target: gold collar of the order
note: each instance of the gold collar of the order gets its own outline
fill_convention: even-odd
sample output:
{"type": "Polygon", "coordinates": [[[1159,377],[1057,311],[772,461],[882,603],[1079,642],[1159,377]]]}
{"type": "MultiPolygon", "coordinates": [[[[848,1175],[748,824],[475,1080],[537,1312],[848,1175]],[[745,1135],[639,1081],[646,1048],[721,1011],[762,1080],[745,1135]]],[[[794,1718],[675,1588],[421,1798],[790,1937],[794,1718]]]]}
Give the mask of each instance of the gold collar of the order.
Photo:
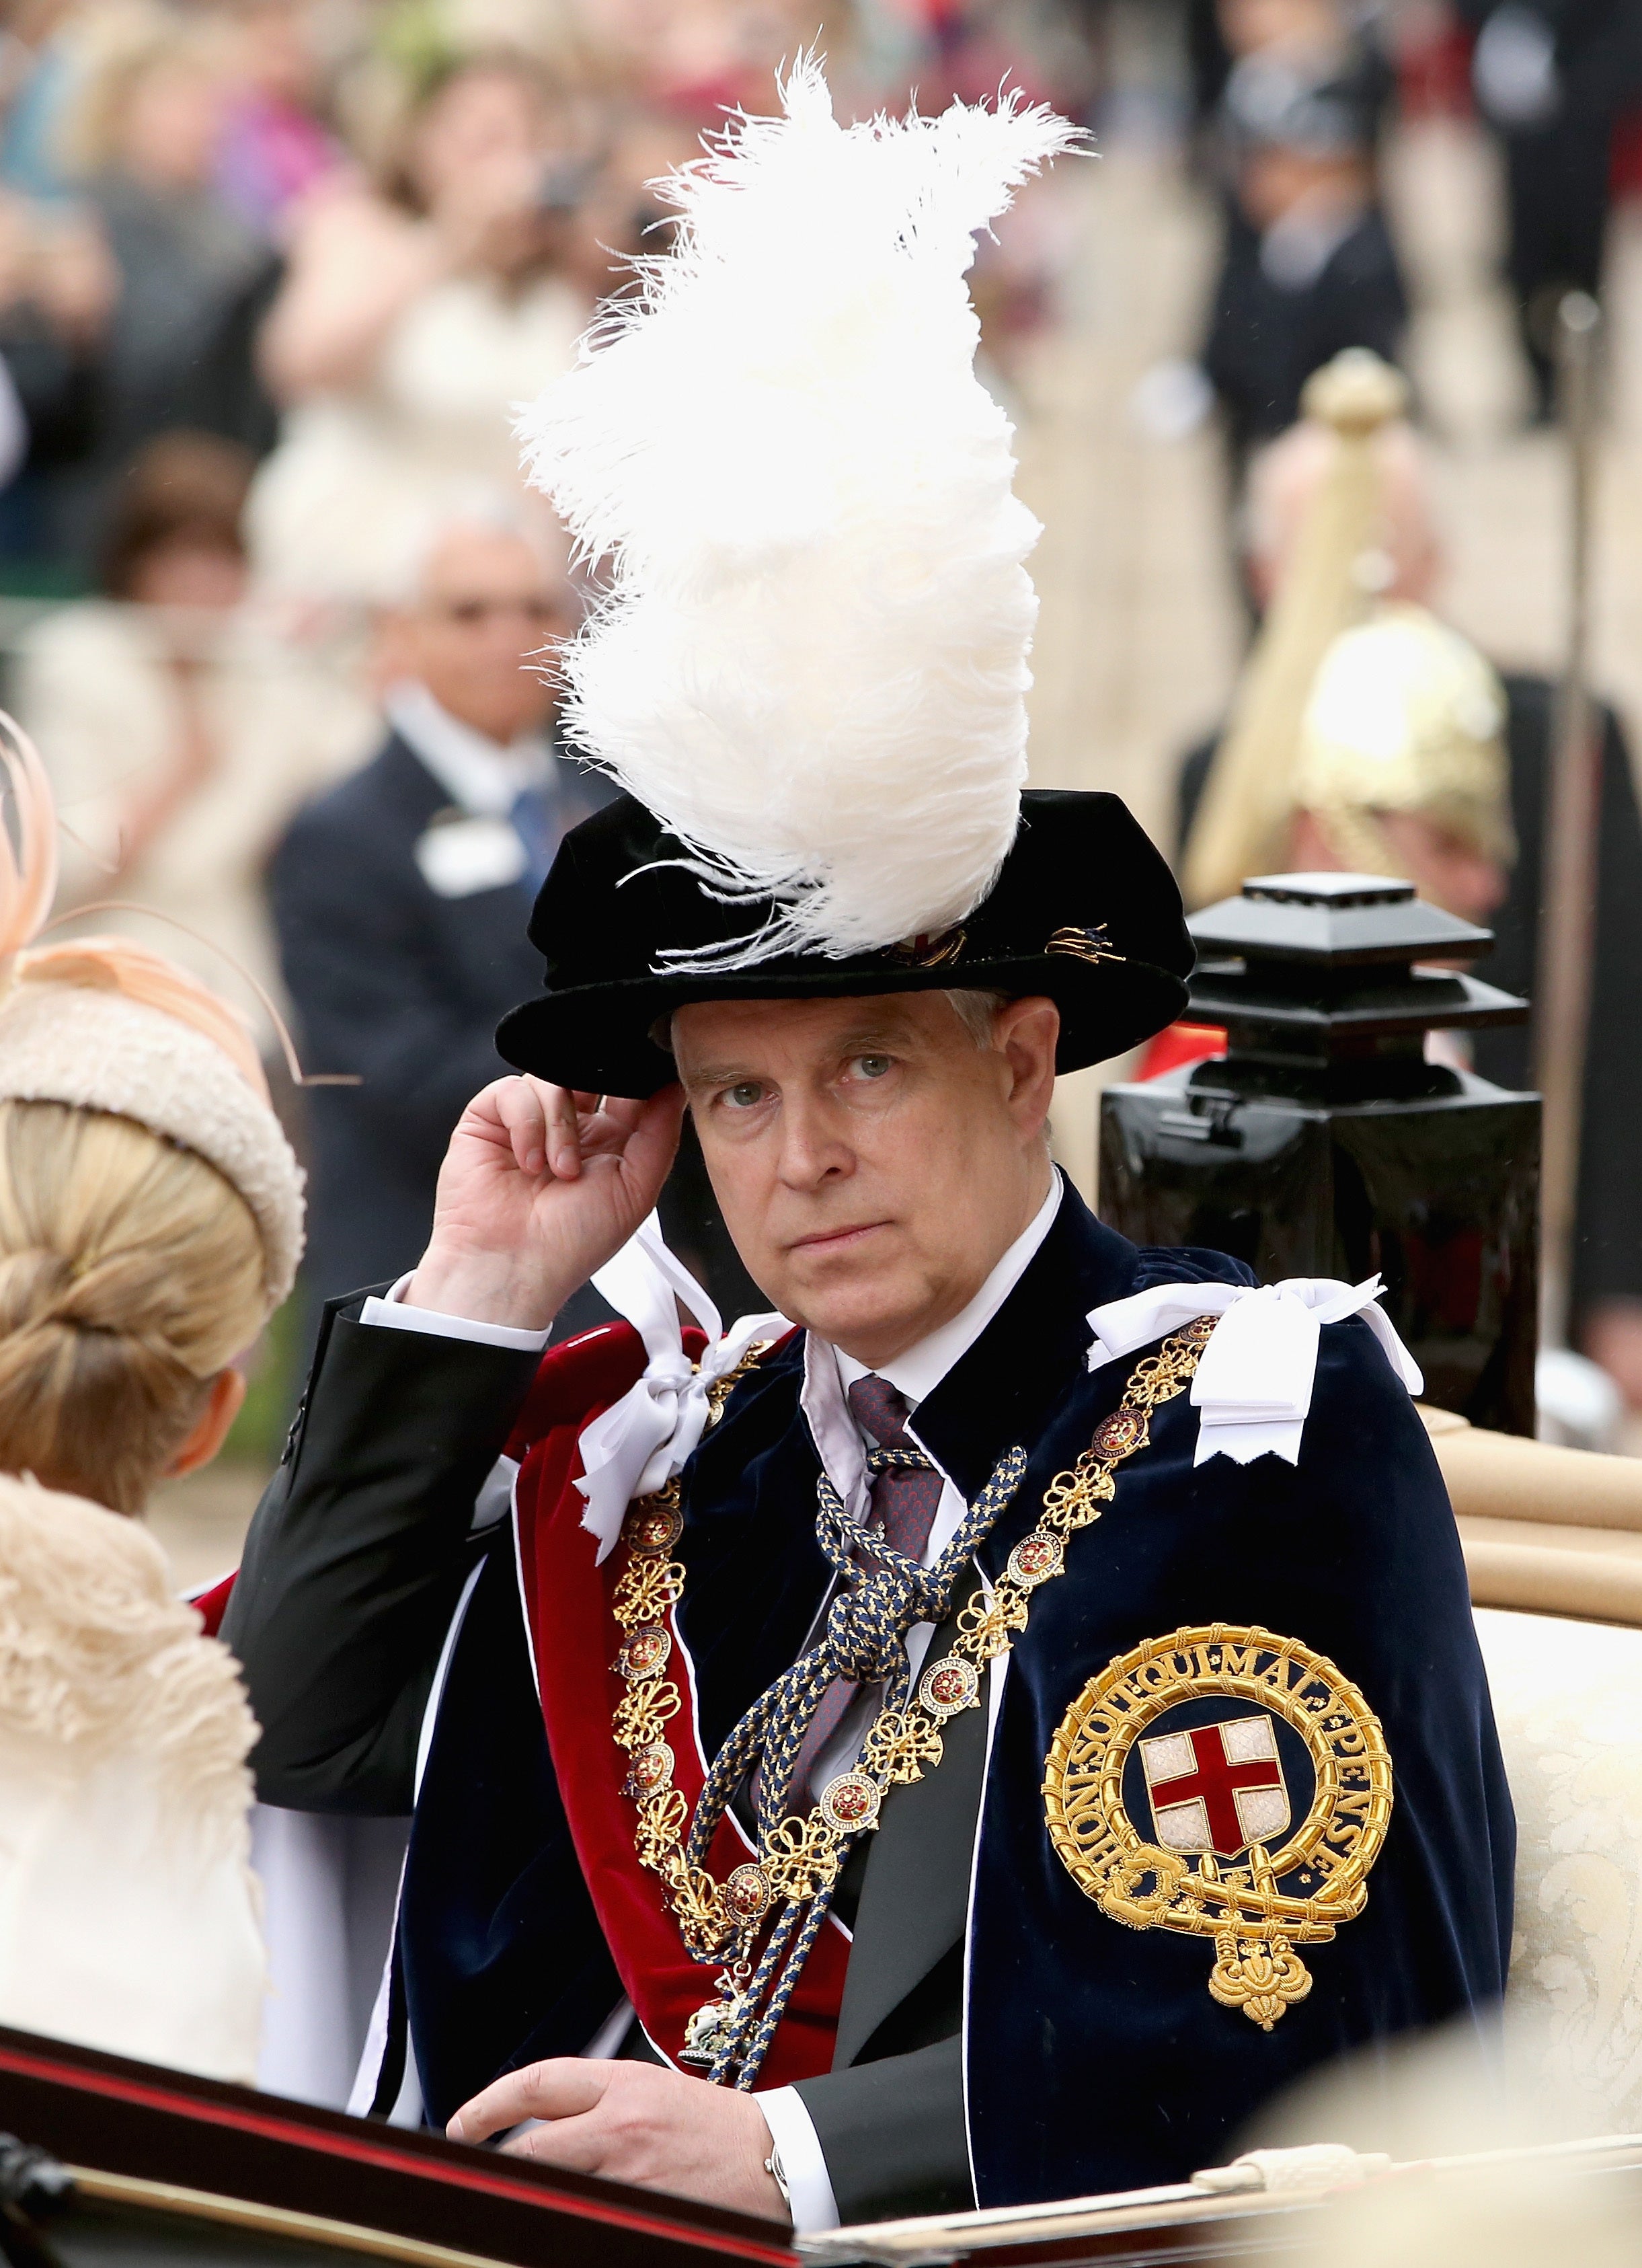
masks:
{"type": "MultiPolygon", "coordinates": [[[[773,1974],[766,1919],[777,1911],[773,1933],[786,1944],[803,1940],[799,1914],[835,1883],[851,1841],[876,1824],[884,1795],[893,1786],[915,1784],[942,1759],[944,1723],[982,1700],[985,1664],[1008,1652],[1028,1624],[1033,1592],[1064,1572],[1070,1536],[1098,1519],[1115,1492],[1114,1469],[1148,1443],[1150,1412],[1188,1387],[1216,1319],[1206,1315],[1184,1327],[1135,1366],[1118,1407],[1097,1425],[1089,1447],[1048,1485],[1038,1525],[1015,1545],[996,1585],[962,1609],[951,1653],[926,1669],[905,1710],[880,1712],[854,1767],[829,1782],[807,1816],[789,1815],[761,1837],[757,1858],[737,1866],[722,1882],[686,1859],[690,1808],[674,1783],[675,1759],[665,1732],[684,1705],[678,1684],[663,1675],[673,1646],[667,1620],[684,1591],[685,1567],[669,1556],[683,1528],[678,1478],[629,1507],[620,1537],[626,1556],[612,1592],[612,1615],[624,1634],[615,1666],[627,1687],[613,1714],[613,1737],[630,1759],[625,1792],[636,1805],[634,1843],[641,1865],[658,1876],[685,1947],[696,1960],[722,1964],[717,1997],[693,2017],[684,2054],[715,2077],[751,2088],[759,2060],[737,2052],[760,2028],[755,1985],[773,1974]]],[[[766,1350],[759,1345],[710,1390],[715,1423],[729,1390],[766,1350]]]]}

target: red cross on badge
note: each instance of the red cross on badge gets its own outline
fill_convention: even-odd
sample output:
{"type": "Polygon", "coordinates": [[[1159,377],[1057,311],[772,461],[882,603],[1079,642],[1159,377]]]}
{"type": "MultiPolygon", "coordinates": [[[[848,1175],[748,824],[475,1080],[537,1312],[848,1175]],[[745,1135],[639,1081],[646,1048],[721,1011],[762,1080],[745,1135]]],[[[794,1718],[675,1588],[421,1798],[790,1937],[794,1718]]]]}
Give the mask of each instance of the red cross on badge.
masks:
{"type": "Polygon", "coordinates": [[[1286,1830],[1292,1815],[1271,1719],[1264,1715],[1242,1717],[1141,1740],[1139,1743],[1158,1842],[1167,1848],[1235,1858],[1252,1843],[1269,1843],[1286,1830]]]}

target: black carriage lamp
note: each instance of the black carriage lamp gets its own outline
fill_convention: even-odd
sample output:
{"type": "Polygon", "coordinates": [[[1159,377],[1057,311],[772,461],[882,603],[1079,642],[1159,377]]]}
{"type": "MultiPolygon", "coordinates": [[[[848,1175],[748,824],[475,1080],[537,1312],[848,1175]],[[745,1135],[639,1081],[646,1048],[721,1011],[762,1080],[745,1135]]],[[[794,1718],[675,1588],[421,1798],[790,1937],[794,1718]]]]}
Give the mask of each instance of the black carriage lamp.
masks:
{"type": "Polygon", "coordinates": [[[1405,880],[1330,873],[1258,877],[1190,920],[1200,958],[1191,986],[1190,1020],[1225,1033],[1224,1052],[1146,1081],[1108,1087],[1102,1102],[1099,1189],[1102,1216],[1137,1242],[1211,1246],[1248,1261],[1266,1282],[1291,1276],[1385,1277],[1385,1308],[1426,1375],[1426,1399],[1486,1427],[1534,1434],[1541,1102],[1426,1055],[1426,1035],[1526,1021],[1528,1005],[1466,973],[1492,935],[1419,899],[1405,880]]]}

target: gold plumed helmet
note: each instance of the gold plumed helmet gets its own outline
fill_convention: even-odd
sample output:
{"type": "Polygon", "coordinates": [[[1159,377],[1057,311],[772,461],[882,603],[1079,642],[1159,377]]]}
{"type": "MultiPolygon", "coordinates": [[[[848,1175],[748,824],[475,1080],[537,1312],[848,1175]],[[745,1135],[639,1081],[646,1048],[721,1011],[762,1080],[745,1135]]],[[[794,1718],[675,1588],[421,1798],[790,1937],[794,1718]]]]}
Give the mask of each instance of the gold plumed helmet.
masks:
{"type": "Polygon", "coordinates": [[[1424,813],[1490,857],[1513,858],[1503,688],[1484,659],[1420,607],[1377,600],[1382,504],[1377,438],[1406,409],[1407,386],[1397,372],[1365,350],[1351,350],[1314,375],[1304,394],[1305,416],[1331,432],[1330,464],[1299,526],[1291,560],[1246,667],[1185,848],[1183,878],[1187,902],[1199,906],[1235,894],[1248,876],[1285,867],[1294,815],[1310,810],[1338,854],[1353,870],[1394,873],[1402,871],[1376,814],[1424,813]]]}
{"type": "Polygon", "coordinates": [[[1402,866],[1378,820],[1383,813],[1412,813],[1428,818],[1484,856],[1509,865],[1516,854],[1510,810],[1505,694],[1492,666],[1464,639],[1418,605],[1391,604],[1334,640],[1316,675],[1301,721],[1292,790],[1294,809],[1311,812],[1337,854],[1353,870],[1398,874],[1402,866]]]}

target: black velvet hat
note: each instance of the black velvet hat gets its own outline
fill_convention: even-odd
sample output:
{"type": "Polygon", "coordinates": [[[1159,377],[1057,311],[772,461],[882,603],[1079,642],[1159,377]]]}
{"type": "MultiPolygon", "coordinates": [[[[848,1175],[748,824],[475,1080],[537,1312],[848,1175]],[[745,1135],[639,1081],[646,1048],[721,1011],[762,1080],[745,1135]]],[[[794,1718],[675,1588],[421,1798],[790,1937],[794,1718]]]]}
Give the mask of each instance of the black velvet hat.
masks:
{"type": "Polygon", "coordinates": [[[773,910],[768,900],[727,902],[710,895],[683,863],[684,847],[638,802],[625,794],[567,836],[536,903],[529,935],[546,960],[545,997],[524,1003],[502,1020],[496,1043],[507,1062],[560,1086],[629,1097],[647,1097],[675,1077],[672,1057],[650,1036],[659,1020],[687,1003],[712,998],[848,997],[962,988],[1052,998],[1063,1017],[1056,1068],[1067,1072],[1113,1057],[1164,1027],[1182,1011],[1194,956],[1177,885],[1163,858],[1116,795],[1030,790],[1023,794],[1019,830],[995,886],[972,914],[942,934],[845,958],[801,953],[724,972],[667,973],[663,952],[691,951],[757,932],[773,910]]]}

